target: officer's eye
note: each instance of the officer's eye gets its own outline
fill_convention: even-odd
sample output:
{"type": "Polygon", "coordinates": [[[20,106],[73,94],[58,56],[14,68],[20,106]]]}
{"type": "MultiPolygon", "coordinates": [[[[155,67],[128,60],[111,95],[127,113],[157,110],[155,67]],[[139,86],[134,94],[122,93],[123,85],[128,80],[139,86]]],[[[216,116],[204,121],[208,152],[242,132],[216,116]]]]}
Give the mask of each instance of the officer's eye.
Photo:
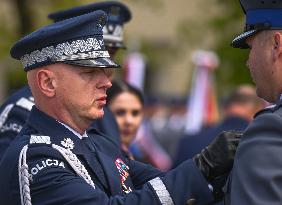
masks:
{"type": "Polygon", "coordinates": [[[85,74],[91,74],[97,72],[96,69],[90,68],[92,69],[85,68],[83,70],[82,68],[82,73],[85,74]]]}

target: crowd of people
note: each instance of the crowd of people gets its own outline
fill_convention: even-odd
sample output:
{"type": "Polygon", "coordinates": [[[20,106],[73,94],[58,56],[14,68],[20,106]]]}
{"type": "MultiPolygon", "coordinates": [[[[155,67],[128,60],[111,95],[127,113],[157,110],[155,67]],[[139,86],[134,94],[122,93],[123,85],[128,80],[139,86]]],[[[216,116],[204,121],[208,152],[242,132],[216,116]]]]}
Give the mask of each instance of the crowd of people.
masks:
{"type": "Polygon", "coordinates": [[[221,120],[212,124],[205,124],[199,132],[192,134],[185,132],[185,121],[188,111],[184,103],[171,109],[170,115],[159,105],[147,106],[145,93],[127,82],[113,79],[113,74],[121,68],[115,61],[115,54],[126,47],[123,40],[123,27],[131,18],[131,12],[125,4],[115,1],[100,2],[51,13],[48,17],[55,22],[42,27],[17,41],[12,47],[10,53],[13,58],[20,60],[26,73],[28,84],[9,97],[0,108],[0,185],[0,204],[22,205],[41,204],[82,204],[121,205],[150,204],[154,205],[193,204],[228,204],[232,205],[245,204],[278,204],[282,202],[280,191],[280,146],[281,101],[280,74],[282,47],[282,1],[263,1],[239,0],[246,17],[246,25],[244,33],[235,38],[231,45],[237,48],[250,48],[250,54],[247,63],[256,86],[244,85],[238,87],[225,98],[222,104],[223,116],[221,120]],[[171,141],[160,142],[164,135],[168,135],[171,141]],[[274,104],[266,107],[267,102],[274,104]]]}

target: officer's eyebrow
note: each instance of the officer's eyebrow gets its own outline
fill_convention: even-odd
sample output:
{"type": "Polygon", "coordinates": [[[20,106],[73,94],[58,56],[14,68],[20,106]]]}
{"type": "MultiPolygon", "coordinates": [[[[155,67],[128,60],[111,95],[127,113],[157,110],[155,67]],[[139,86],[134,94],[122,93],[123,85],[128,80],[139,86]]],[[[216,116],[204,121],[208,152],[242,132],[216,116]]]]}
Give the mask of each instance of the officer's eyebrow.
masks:
{"type": "Polygon", "coordinates": [[[111,77],[113,74],[113,68],[100,68],[106,76],[111,77]]]}

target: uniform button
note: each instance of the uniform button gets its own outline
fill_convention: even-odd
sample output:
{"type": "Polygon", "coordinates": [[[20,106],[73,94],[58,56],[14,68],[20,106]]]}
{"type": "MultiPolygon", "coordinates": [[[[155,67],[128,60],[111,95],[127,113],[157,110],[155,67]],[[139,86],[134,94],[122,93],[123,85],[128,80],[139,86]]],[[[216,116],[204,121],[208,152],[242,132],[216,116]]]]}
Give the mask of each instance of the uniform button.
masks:
{"type": "Polygon", "coordinates": [[[188,199],[186,203],[186,205],[195,205],[196,204],[196,200],[194,199],[188,199]]]}

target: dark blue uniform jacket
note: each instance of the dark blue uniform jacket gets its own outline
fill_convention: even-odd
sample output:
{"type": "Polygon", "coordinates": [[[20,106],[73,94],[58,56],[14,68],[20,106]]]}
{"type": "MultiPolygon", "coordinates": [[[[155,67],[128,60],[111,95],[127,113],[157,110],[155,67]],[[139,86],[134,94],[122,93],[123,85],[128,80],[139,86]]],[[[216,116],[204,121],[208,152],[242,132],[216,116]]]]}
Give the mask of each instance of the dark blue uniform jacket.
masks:
{"type": "MultiPolygon", "coordinates": [[[[194,198],[199,205],[210,203],[213,199],[212,195],[204,178],[192,160],[183,163],[175,169],[166,173],[163,173],[149,165],[127,159],[121,153],[119,142],[102,134],[94,129],[88,134],[88,138],[79,138],[68,129],[54,119],[40,111],[34,106],[26,125],[22,131],[12,143],[6,152],[0,164],[0,204],[11,205],[21,204],[21,196],[29,196],[25,192],[30,188],[31,204],[78,204],[82,205],[87,204],[91,205],[95,204],[99,205],[110,204],[116,205],[155,204],[185,204],[187,199],[194,198]],[[74,156],[70,157],[68,161],[57,149],[54,149],[55,145],[74,154],[82,165],[75,166],[79,169],[84,167],[95,187],[91,185],[77,173],[69,161],[76,161],[74,156]],[[28,173],[26,178],[29,184],[19,179],[19,174],[23,175],[22,167],[19,170],[19,163],[26,161],[28,173]],[[25,157],[21,160],[22,155],[25,145],[29,145],[25,157]],[[21,185],[26,185],[20,192],[21,185]]],[[[22,197],[25,200],[29,197],[22,197]]]]}
{"type": "Polygon", "coordinates": [[[254,119],[250,124],[244,133],[236,152],[233,169],[229,177],[229,179],[225,187],[226,195],[225,200],[226,204],[237,205],[248,205],[252,204],[259,205],[267,205],[282,204],[282,196],[281,192],[282,184],[282,170],[281,172],[282,163],[282,100],[275,105],[267,108],[257,113],[254,119]]]}

